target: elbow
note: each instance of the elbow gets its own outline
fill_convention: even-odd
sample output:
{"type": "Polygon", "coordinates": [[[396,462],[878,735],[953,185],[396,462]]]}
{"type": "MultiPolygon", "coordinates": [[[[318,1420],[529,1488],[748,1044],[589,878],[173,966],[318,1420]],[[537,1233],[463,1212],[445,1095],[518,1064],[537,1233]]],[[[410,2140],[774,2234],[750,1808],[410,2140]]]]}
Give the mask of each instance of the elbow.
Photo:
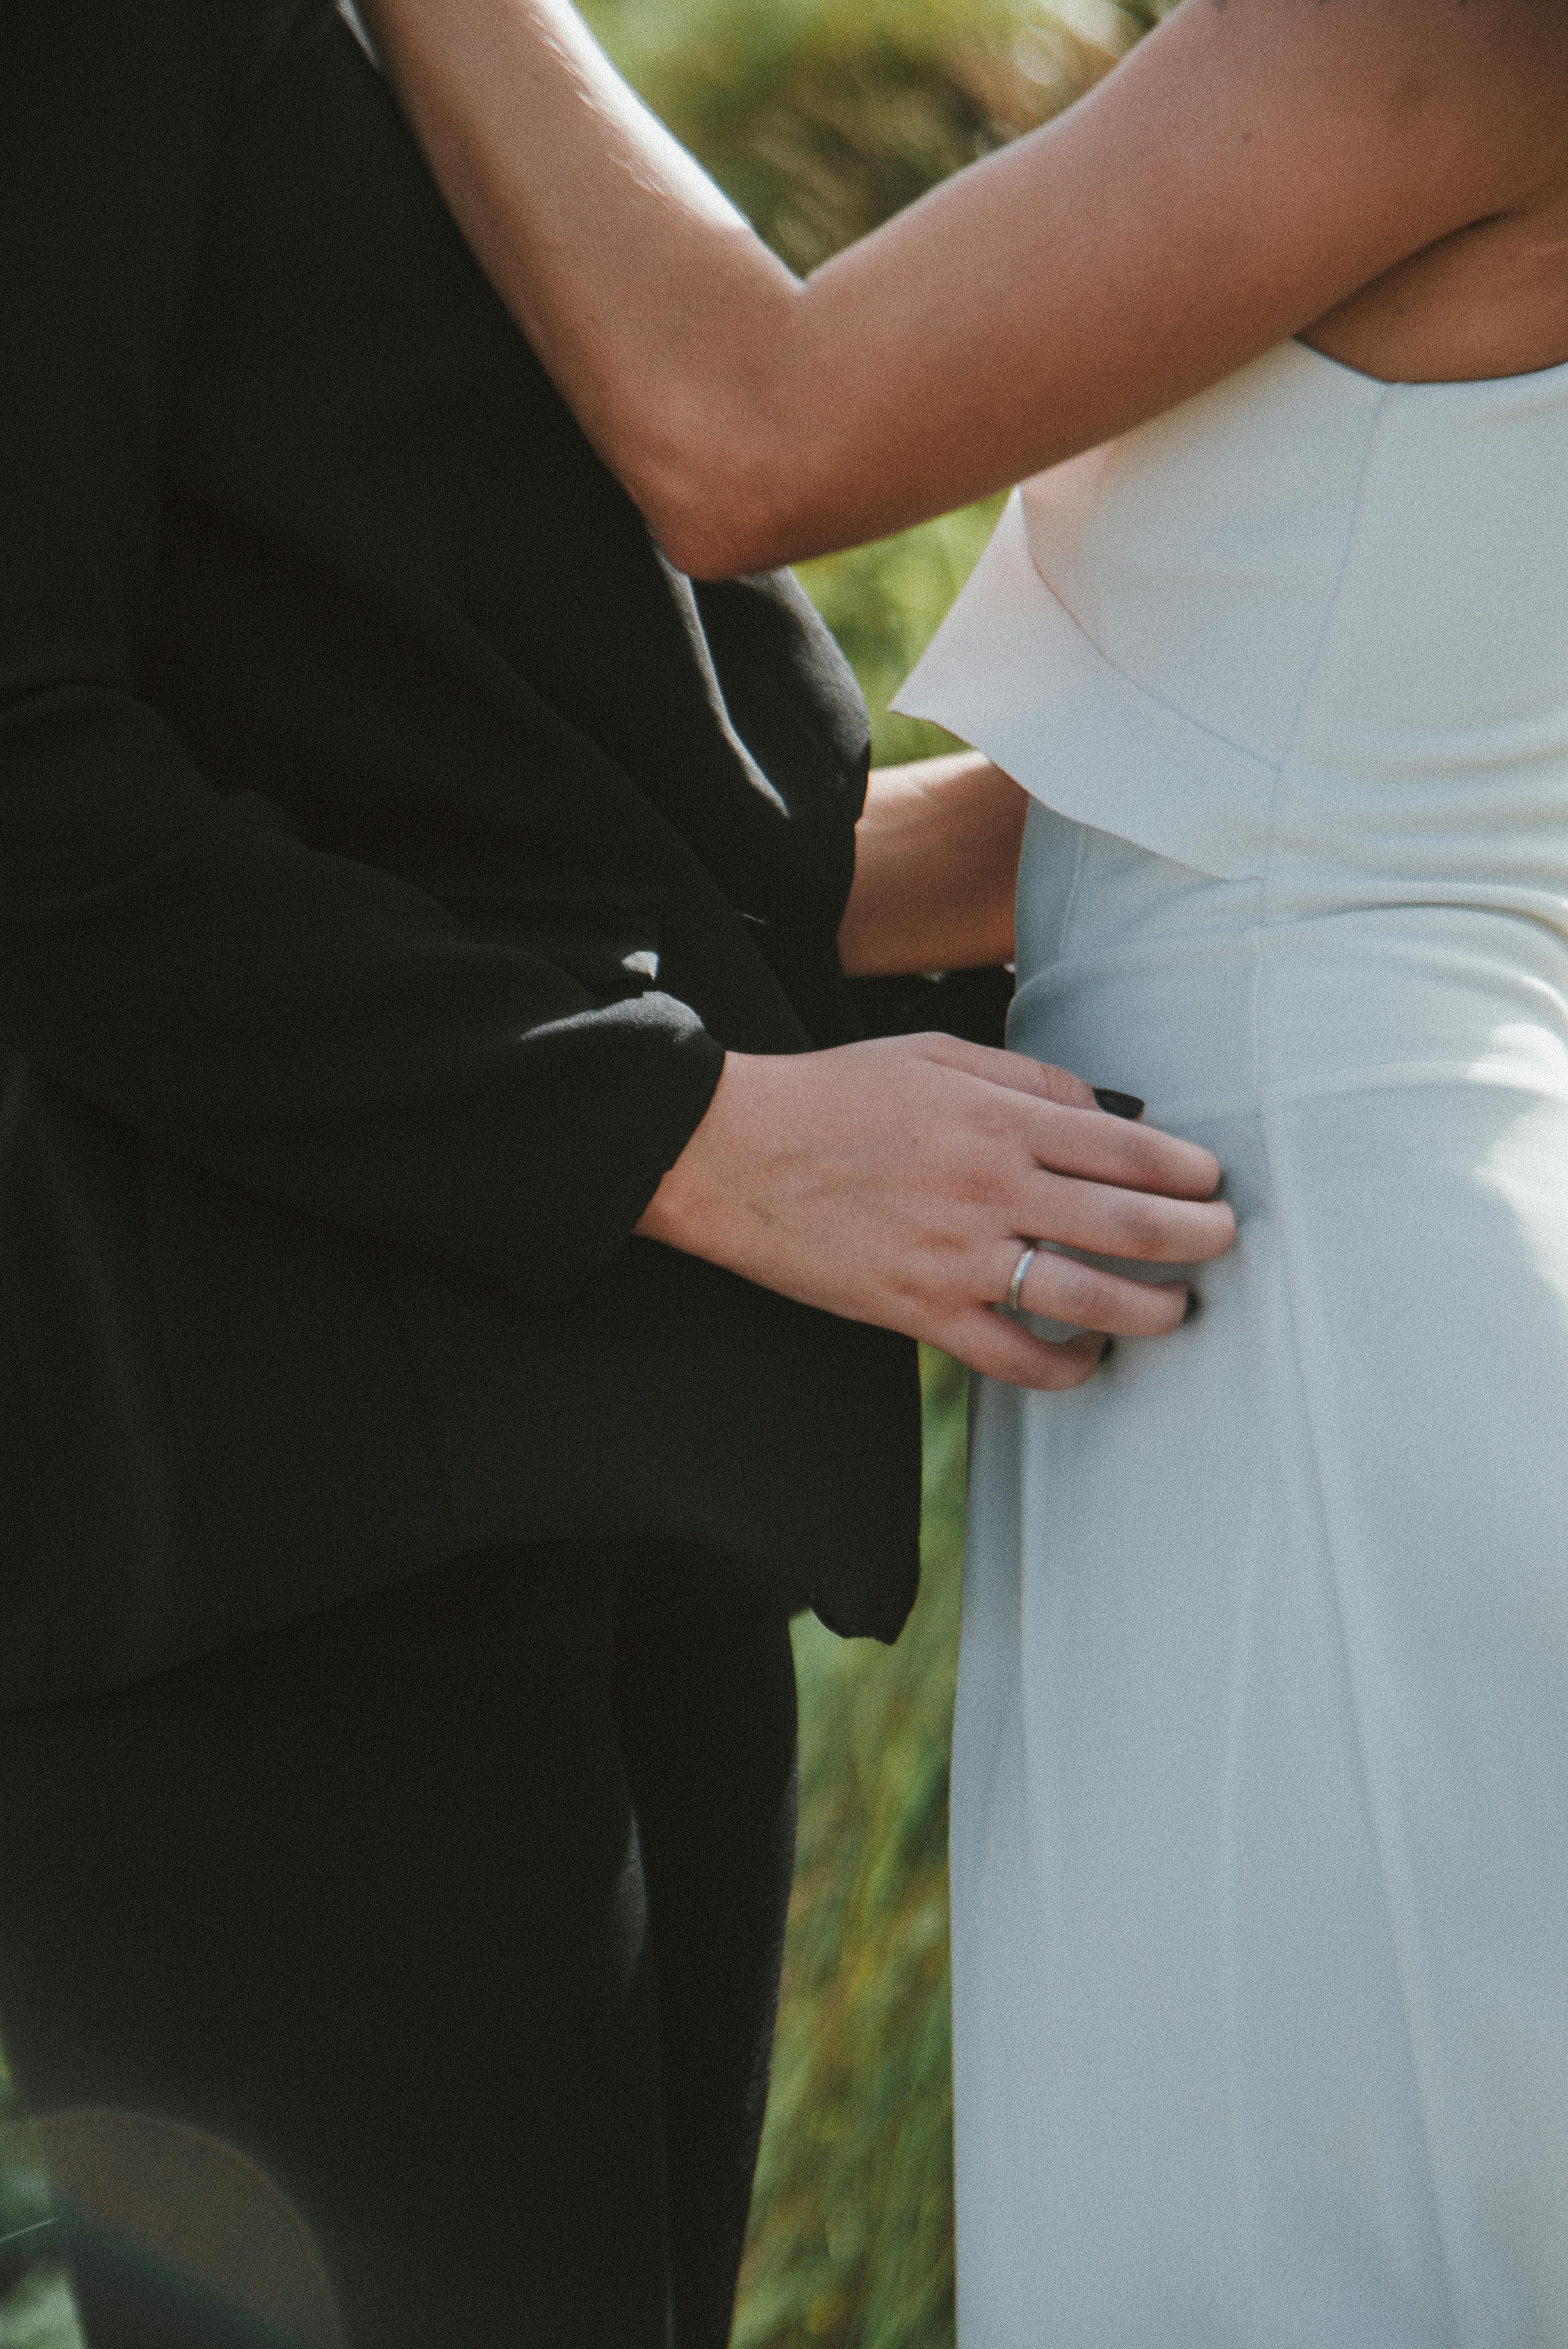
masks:
{"type": "Polygon", "coordinates": [[[717,581],[771,568],[799,554],[788,492],[794,470],[770,431],[746,427],[722,431],[707,427],[686,433],[663,433],[656,447],[641,449],[620,474],[663,554],[675,568],[699,582],[717,581]]]}
{"type": "Polygon", "coordinates": [[[733,487],[697,477],[661,487],[639,501],[654,538],[672,566],[697,582],[717,582],[772,568],[790,558],[788,538],[774,512],[733,487]]]}
{"type": "Polygon", "coordinates": [[[745,528],[732,512],[714,511],[681,501],[646,517],[658,545],[674,568],[698,583],[717,582],[771,568],[782,558],[775,557],[766,538],[745,528]]]}
{"type": "Polygon", "coordinates": [[[771,568],[812,552],[809,484],[821,468],[820,372],[802,337],[797,303],[801,288],[790,279],[781,305],[775,287],[762,303],[750,298],[720,314],[707,313],[701,326],[680,320],[637,350],[636,360],[598,373],[594,415],[580,410],[591,436],[641,512],[659,548],[674,566],[696,581],[718,581],[771,568]]]}

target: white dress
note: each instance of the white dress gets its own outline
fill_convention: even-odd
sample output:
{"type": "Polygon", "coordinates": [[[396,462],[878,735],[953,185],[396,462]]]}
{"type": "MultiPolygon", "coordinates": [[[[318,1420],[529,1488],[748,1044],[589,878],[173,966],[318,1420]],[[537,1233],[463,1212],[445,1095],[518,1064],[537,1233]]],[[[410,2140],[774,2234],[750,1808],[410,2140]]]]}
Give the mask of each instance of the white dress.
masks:
{"type": "Polygon", "coordinates": [[[1026,484],[901,702],[985,749],[1033,794],[1020,881],[1016,1048],[1147,1097],[1150,1120],[1217,1153],[1240,1223],[1234,1253],[1200,1276],[1200,1313],[1169,1340],[1127,1342],[1083,1390],[1051,1398],[986,1384],[977,1401],[952,1814],[960,2343],[973,2349],[1563,2349],[1568,2343],[1568,367],[1498,382],[1387,388],[1291,343],[1163,419],[1026,484]]]}

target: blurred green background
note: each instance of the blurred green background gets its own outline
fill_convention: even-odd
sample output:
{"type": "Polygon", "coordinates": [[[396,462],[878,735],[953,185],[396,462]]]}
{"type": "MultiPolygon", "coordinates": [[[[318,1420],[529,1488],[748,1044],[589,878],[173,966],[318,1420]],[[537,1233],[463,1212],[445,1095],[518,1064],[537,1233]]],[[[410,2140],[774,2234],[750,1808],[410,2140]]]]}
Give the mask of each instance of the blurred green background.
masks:
{"type": "MultiPolygon", "coordinates": [[[[964,1499],[965,1381],[953,1364],[933,1355],[923,1362],[926,1445],[923,1593],[896,1649],[836,1641],[810,1618],[796,1628],[802,1720],[800,1837],[775,2069],[736,2329],[735,2349],[945,2349],[954,2337],[946,1873],[947,1754],[955,1659],[964,1499]]],[[[584,0],[584,11],[616,60],[793,268],[806,271],[956,169],[1047,119],[1091,86],[1172,0],[584,0]]],[[[878,761],[884,763],[947,747],[938,730],[890,715],[885,704],[927,641],[985,543],[998,500],[867,548],[803,565],[801,577],[854,664],[872,710],[878,761]]],[[[42,2272],[0,2306],[0,2349],[70,2349],[77,2336],[58,2280],[42,2272]]],[[[37,2218],[30,2179],[0,2174],[0,2236],[37,2218]]]]}

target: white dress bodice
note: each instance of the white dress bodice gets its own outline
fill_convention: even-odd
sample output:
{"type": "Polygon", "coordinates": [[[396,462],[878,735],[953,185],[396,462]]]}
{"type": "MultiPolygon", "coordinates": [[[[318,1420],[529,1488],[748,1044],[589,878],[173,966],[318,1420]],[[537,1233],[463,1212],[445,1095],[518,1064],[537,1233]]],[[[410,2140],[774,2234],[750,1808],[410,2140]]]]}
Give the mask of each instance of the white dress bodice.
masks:
{"type": "Polygon", "coordinates": [[[1217,877],[1264,876],[1308,893],[1326,869],[1341,895],[1451,892],[1533,912],[1542,895],[1560,905],[1568,871],[1568,603],[1562,589],[1568,535],[1568,365],[1519,378],[1469,383],[1385,385],[1291,341],[1155,421],[1037,476],[1014,493],[980,564],[894,706],[947,726],[1058,812],[1217,877]]]}
{"type": "Polygon", "coordinates": [[[1568,367],[1500,383],[1386,387],[1290,343],[1167,417],[1025,484],[899,704],[974,741],[1033,794],[1020,871],[1013,1048],[1147,1098],[1151,1120],[1214,1151],[1239,1222],[1235,1248],[1195,1277],[1202,1309],[1168,1339],[1126,1340],[1084,1388],[1056,1395],[983,1382],[975,1414],[951,1819],[959,2344],[981,2349],[1564,2349],[1568,2316],[1568,367]]]}

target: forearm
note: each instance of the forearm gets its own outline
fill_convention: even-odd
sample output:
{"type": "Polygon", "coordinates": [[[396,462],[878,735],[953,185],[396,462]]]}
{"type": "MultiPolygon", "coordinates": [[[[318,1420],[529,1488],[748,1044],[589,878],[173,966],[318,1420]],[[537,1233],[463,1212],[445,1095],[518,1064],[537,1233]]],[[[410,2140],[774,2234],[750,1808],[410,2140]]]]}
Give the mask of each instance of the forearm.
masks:
{"type": "Polygon", "coordinates": [[[711,549],[681,490],[699,450],[713,511],[725,512],[740,538],[763,527],[770,474],[755,458],[772,440],[762,411],[783,407],[799,281],[769,253],[708,177],[616,76],[566,0],[366,0],[362,12],[456,215],[484,267],[600,451],[649,518],[672,560],[697,576],[739,568],[711,549]]]}
{"type": "MultiPolygon", "coordinates": [[[[1041,377],[1037,349],[1018,347],[1015,274],[1038,287],[1050,273],[1048,207],[968,171],[801,282],[772,254],[720,191],[614,71],[568,0],[362,0],[361,9],[450,207],[480,263],[603,459],[634,498],[670,560],[696,578],[736,576],[880,537],[995,491],[1101,435],[1070,415],[1018,437],[1016,382],[1041,377]],[[1005,261],[996,256],[999,204],[1026,222],[1005,261]],[[986,348],[988,314],[1005,321],[999,346],[986,348]]],[[[1085,337],[1052,330],[1055,367],[1040,386],[1040,412],[1082,374],[1085,337]]]]}
{"type": "Polygon", "coordinates": [[[1183,0],[1128,61],[1063,117],[963,171],[799,283],[612,72],[566,0],[362,0],[402,97],[459,224],[546,367],[679,568],[719,577],[879,537],[1016,481],[1169,409],[1325,315],[1411,254],[1516,202],[1506,88],[1476,50],[1491,11],[1440,11],[1445,62],[1423,105],[1408,103],[1408,56],[1438,38],[1427,0],[1342,13],[1274,0],[1234,10],[1183,0]],[[1487,136],[1470,136],[1480,82],[1490,88],[1487,136]]]}
{"type": "Polygon", "coordinates": [[[856,837],[855,877],[839,935],[840,957],[851,977],[873,977],[987,967],[1012,959],[1016,878],[1027,800],[1019,785],[978,752],[964,752],[874,771],[856,837]]]}

